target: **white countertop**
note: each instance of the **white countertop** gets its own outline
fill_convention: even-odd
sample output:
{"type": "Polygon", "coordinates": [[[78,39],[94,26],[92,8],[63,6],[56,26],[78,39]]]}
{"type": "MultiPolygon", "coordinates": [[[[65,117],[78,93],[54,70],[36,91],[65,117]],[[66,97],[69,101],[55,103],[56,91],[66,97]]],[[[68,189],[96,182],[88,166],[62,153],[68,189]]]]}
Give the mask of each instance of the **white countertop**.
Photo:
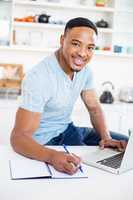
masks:
{"type": "MultiPolygon", "coordinates": [[[[115,175],[104,171],[99,169],[88,166],[88,179],[55,179],[43,179],[21,180],[10,180],[10,172],[9,168],[8,161],[12,153],[12,152],[9,146],[0,146],[0,199],[3,200],[45,200],[43,199],[50,200],[82,200],[80,199],[86,200],[90,199],[91,200],[101,200],[99,199],[106,200],[133,200],[133,192],[132,188],[133,184],[133,170],[127,172],[120,175],[115,175]]],[[[93,151],[96,147],[79,147],[73,146],[75,147],[71,147],[71,151],[79,155],[81,155],[87,151],[93,151]]]]}

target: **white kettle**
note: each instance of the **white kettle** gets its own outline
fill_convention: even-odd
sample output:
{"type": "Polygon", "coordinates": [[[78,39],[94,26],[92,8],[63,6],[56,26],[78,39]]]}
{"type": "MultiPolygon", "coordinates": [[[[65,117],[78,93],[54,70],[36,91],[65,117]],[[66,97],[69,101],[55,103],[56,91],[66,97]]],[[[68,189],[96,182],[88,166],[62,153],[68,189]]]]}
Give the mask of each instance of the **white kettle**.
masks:
{"type": "Polygon", "coordinates": [[[119,100],[125,102],[129,103],[133,103],[133,87],[129,86],[124,86],[126,87],[121,88],[119,94],[119,100]]]}

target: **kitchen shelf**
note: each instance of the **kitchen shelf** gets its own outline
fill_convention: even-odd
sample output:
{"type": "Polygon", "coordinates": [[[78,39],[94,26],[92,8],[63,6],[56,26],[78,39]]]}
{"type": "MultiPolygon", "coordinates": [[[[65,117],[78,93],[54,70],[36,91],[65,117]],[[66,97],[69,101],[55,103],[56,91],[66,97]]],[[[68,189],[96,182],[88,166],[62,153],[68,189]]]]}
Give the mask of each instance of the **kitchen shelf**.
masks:
{"type": "MultiPolygon", "coordinates": [[[[51,53],[55,52],[58,48],[59,47],[55,48],[37,48],[24,45],[10,45],[8,46],[0,46],[0,51],[10,51],[29,52],[33,53],[31,52],[40,53],[51,53]]],[[[133,55],[131,54],[115,53],[110,51],[106,51],[96,50],[94,54],[97,56],[115,57],[128,58],[129,58],[133,59],[133,55]]]]}
{"type": "Polygon", "coordinates": [[[130,13],[128,14],[133,14],[133,10],[128,9],[130,10],[124,10],[120,9],[122,10],[116,9],[116,11],[115,12],[119,14],[120,13],[128,13],[126,14],[130,13]]]}
{"type": "MultiPolygon", "coordinates": [[[[33,29],[31,28],[36,29],[43,29],[44,27],[48,29],[51,29],[64,30],[64,27],[66,26],[57,24],[43,23],[39,23],[23,22],[13,22],[13,27],[16,28],[26,28],[33,29]]],[[[113,29],[109,28],[98,28],[98,32],[103,33],[112,33],[113,31],[113,29]]]]}
{"type": "MultiPolygon", "coordinates": [[[[121,18],[121,14],[127,14],[127,20],[130,21],[130,16],[133,12],[133,10],[127,10],[127,7],[124,7],[120,0],[118,6],[116,6],[117,0],[111,0],[111,6],[105,7],[101,7],[69,3],[56,3],[48,2],[41,0],[42,1],[36,0],[37,1],[29,0],[12,0],[11,8],[12,12],[12,17],[10,25],[10,46],[0,46],[0,50],[7,51],[12,51],[35,52],[40,53],[44,52],[49,53],[54,51],[58,45],[59,44],[55,43],[59,41],[60,34],[64,29],[64,24],[40,23],[22,22],[12,21],[16,18],[23,18],[30,15],[28,14],[33,12],[33,16],[43,13],[43,10],[54,18],[59,15],[60,19],[65,23],[65,20],[72,17],[81,16],[90,18],[92,21],[96,22],[103,18],[103,19],[109,23],[109,28],[98,28],[99,38],[97,46],[101,49],[105,47],[110,47],[112,50],[114,45],[125,46],[120,43],[117,44],[120,34],[123,38],[123,34],[127,34],[127,40],[128,42],[127,47],[132,45],[132,38],[133,33],[132,29],[132,19],[129,25],[129,29],[122,26],[123,25],[117,26],[116,21],[117,21],[119,25],[119,18],[121,18]],[[34,43],[35,40],[37,44],[34,43]],[[22,45],[26,43],[27,45],[22,45]],[[66,15],[63,14],[66,13],[66,15]]],[[[116,53],[108,51],[101,51],[99,50],[94,53],[98,56],[133,58],[133,54],[128,54],[116,53]]],[[[122,24],[124,22],[125,16],[122,20],[122,24]]],[[[120,38],[123,43],[123,39],[120,38]]],[[[6,2],[5,0],[1,2],[6,2]]]]}
{"type": "Polygon", "coordinates": [[[13,27],[18,28],[16,27],[21,28],[27,28],[40,29],[41,27],[41,29],[45,27],[45,28],[50,29],[54,29],[63,30],[64,28],[64,26],[62,25],[57,24],[43,23],[38,23],[24,22],[13,22],[13,27]]]}
{"type": "Polygon", "coordinates": [[[113,33],[115,31],[111,28],[98,28],[98,32],[101,33],[113,33]]]}
{"type": "Polygon", "coordinates": [[[115,33],[128,34],[133,34],[133,31],[127,30],[122,30],[114,29],[113,32],[115,33]]]}
{"type": "Polygon", "coordinates": [[[104,56],[115,57],[128,58],[132,58],[133,60],[133,54],[128,54],[120,53],[116,53],[109,51],[104,51],[96,50],[95,53],[95,55],[100,56],[104,56]]]}
{"type": "Polygon", "coordinates": [[[42,48],[37,48],[24,45],[10,45],[8,46],[0,46],[0,51],[15,51],[30,52],[36,52],[37,53],[42,52],[51,53],[55,51],[57,49],[55,48],[44,48],[40,47],[42,48]]]}
{"type": "Polygon", "coordinates": [[[2,2],[7,3],[11,3],[13,1],[11,0],[0,0],[2,2]]]}
{"type": "MultiPolygon", "coordinates": [[[[100,42],[99,46],[102,47],[107,46],[111,47],[112,41],[112,35],[114,31],[113,28],[113,17],[115,12],[115,8],[113,6],[111,7],[101,7],[85,5],[79,4],[58,3],[48,2],[37,1],[19,0],[20,1],[16,0],[12,1],[14,2],[13,18],[20,18],[20,19],[31,14],[28,13],[33,13],[30,15],[34,16],[44,12],[51,16],[51,22],[50,24],[37,23],[23,22],[16,22],[18,21],[13,22],[13,30],[15,30],[15,34],[16,38],[22,38],[24,36],[16,37],[21,34],[21,29],[23,33],[23,35],[25,34],[36,35],[33,33],[34,34],[31,33],[35,31],[37,32],[38,30],[38,35],[42,35],[43,34],[46,39],[46,40],[50,41],[50,38],[52,38],[52,41],[49,45],[51,47],[57,46],[55,45],[53,40],[60,42],[59,41],[59,34],[63,31],[65,22],[69,20],[72,17],[76,17],[81,16],[90,18],[93,22],[96,22],[103,18],[109,23],[109,28],[98,28],[98,30],[101,40],[98,39],[100,42]],[[68,12],[66,16],[64,16],[64,12],[68,12]],[[58,24],[59,22],[57,21],[59,21],[63,24],[58,24]],[[51,23],[54,21],[55,19],[55,23],[51,23]],[[107,43],[106,45],[106,41],[108,41],[107,43]],[[41,33],[39,33],[40,30],[41,33]]],[[[19,44],[19,41],[16,39],[14,44],[19,44]]],[[[47,47],[48,43],[43,45],[47,47]]],[[[25,41],[21,43],[27,43],[25,41]]],[[[10,43],[13,44],[13,42],[10,43]]],[[[113,3],[111,4],[114,5],[113,3]]],[[[44,39],[43,42],[45,41],[44,39]]]]}
{"type": "Polygon", "coordinates": [[[43,2],[39,1],[33,2],[35,1],[28,1],[24,0],[26,1],[14,1],[14,4],[24,6],[36,6],[47,7],[61,9],[69,9],[80,10],[80,11],[84,10],[89,11],[89,10],[101,12],[115,12],[115,9],[110,7],[105,7],[89,6],[80,5],[75,4],[73,6],[73,4],[71,5],[60,3],[43,2]]]}

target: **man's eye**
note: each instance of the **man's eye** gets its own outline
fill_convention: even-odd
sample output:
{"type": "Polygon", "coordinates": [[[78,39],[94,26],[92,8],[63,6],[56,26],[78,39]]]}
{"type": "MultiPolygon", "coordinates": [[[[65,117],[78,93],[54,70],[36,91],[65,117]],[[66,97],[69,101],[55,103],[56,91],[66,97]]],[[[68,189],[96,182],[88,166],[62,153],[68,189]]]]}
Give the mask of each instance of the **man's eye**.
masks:
{"type": "Polygon", "coordinates": [[[72,43],[73,46],[79,46],[77,47],[81,46],[77,43],[72,43]]]}
{"type": "Polygon", "coordinates": [[[95,50],[95,47],[88,47],[88,50],[91,51],[95,50]]]}

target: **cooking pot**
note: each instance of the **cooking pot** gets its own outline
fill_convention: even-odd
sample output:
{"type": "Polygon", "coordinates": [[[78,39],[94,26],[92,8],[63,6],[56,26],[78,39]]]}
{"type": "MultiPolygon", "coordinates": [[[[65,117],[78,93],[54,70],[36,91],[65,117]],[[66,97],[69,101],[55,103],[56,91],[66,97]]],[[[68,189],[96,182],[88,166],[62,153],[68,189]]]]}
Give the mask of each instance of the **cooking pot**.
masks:
{"type": "Polygon", "coordinates": [[[100,102],[103,103],[110,104],[114,102],[114,98],[111,90],[114,90],[114,87],[112,83],[113,82],[107,81],[103,83],[102,82],[102,86],[105,88],[106,86],[106,89],[103,90],[103,92],[100,97],[100,102]],[[107,88],[107,85],[109,88],[111,85],[111,89],[107,88]]]}
{"type": "Polygon", "coordinates": [[[101,20],[96,22],[96,26],[100,28],[108,28],[109,26],[108,22],[102,19],[101,20]]]}
{"type": "Polygon", "coordinates": [[[50,15],[44,14],[42,14],[38,16],[38,22],[41,23],[48,23],[49,21],[50,15]]]}

